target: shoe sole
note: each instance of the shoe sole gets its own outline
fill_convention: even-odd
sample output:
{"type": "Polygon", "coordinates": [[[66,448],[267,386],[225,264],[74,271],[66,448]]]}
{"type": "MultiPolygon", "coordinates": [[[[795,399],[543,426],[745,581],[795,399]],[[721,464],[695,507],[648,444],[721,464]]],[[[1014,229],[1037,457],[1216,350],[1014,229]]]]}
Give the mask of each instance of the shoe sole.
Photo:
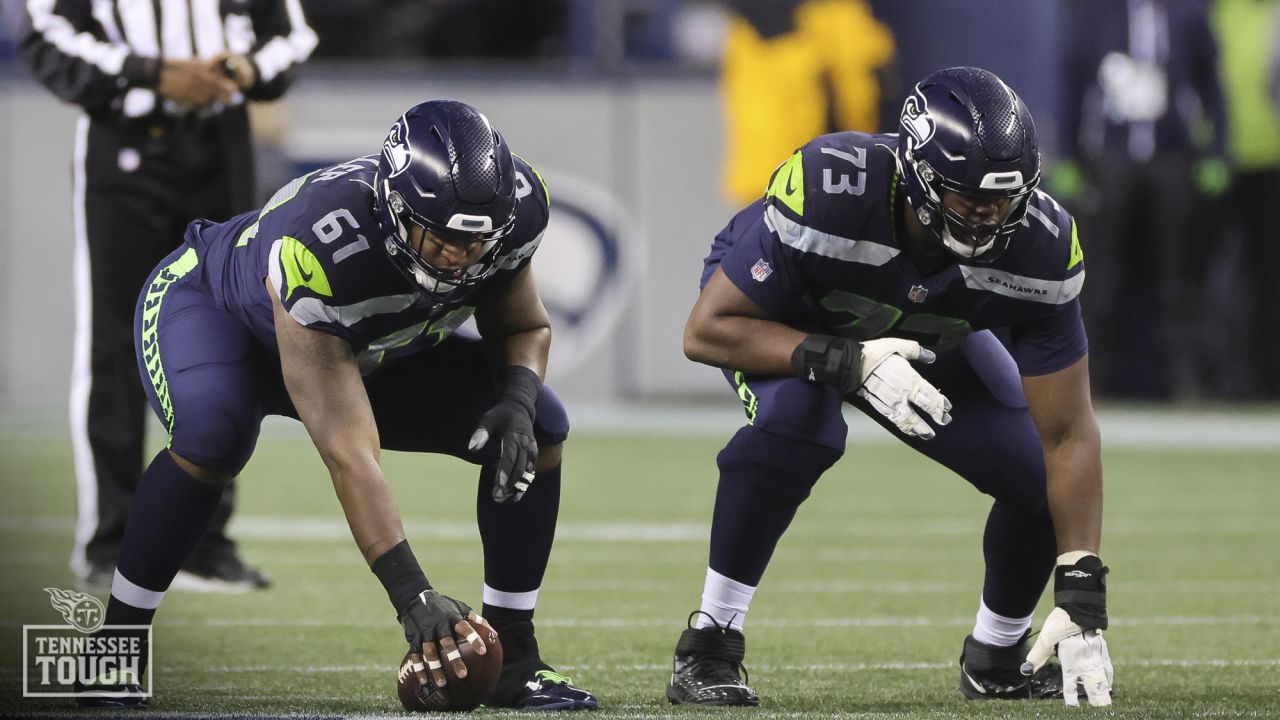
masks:
{"type": "Polygon", "coordinates": [[[204,577],[185,571],[180,571],[168,589],[188,592],[205,593],[243,593],[258,589],[251,581],[229,581],[213,578],[204,577]]]}
{"type": "Polygon", "coordinates": [[[702,702],[681,697],[669,687],[666,695],[670,704],[675,705],[684,705],[708,707],[755,707],[759,705],[759,699],[744,701],[714,701],[702,702]]]}

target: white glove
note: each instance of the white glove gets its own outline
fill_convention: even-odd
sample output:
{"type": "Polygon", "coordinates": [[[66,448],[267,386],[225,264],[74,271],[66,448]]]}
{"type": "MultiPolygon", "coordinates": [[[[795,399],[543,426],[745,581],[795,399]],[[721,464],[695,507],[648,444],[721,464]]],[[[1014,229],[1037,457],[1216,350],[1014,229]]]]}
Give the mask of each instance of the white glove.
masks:
{"type": "Polygon", "coordinates": [[[903,434],[927,440],[935,437],[935,431],[912,409],[912,405],[923,410],[939,425],[947,425],[952,419],[949,412],[953,405],[940,391],[926,380],[909,364],[909,359],[931,364],[936,358],[933,352],[920,346],[917,342],[896,338],[884,338],[862,342],[861,388],[856,393],[866,399],[877,412],[889,419],[903,434]]]}
{"type": "Polygon", "coordinates": [[[1021,670],[1024,675],[1031,675],[1046,663],[1056,652],[1062,665],[1064,699],[1067,706],[1079,706],[1077,684],[1083,685],[1090,706],[1111,706],[1111,691],[1113,676],[1113,667],[1102,631],[1095,629],[1083,629],[1071,620],[1066,611],[1056,607],[1049,615],[1021,670]]]}

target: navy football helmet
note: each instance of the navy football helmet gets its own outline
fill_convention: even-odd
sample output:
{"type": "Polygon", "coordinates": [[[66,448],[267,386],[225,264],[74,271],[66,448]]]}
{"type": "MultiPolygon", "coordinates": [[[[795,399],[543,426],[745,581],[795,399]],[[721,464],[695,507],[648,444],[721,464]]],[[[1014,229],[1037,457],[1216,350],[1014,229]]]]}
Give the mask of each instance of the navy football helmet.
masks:
{"type": "Polygon", "coordinates": [[[918,84],[905,102],[900,118],[897,160],[905,184],[907,201],[921,223],[936,236],[947,250],[967,261],[990,262],[1007,248],[1011,235],[1026,216],[1028,198],[1040,181],[1040,160],[1032,117],[1021,99],[995,74],[973,67],[956,67],[935,72],[918,84]],[[943,203],[944,191],[959,193],[973,203],[987,204],[1008,199],[1006,212],[993,223],[973,222],[943,203]]]}
{"type": "Polygon", "coordinates": [[[384,141],[375,182],[375,199],[388,254],[395,265],[427,293],[439,297],[476,284],[492,273],[504,239],[515,224],[517,200],[514,163],[507,144],[484,115],[469,105],[453,101],[427,101],[408,110],[393,125],[384,141]],[[419,226],[444,241],[472,247],[481,242],[483,252],[471,266],[459,269],[436,268],[423,257],[409,242],[411,225],[419,226]]]}

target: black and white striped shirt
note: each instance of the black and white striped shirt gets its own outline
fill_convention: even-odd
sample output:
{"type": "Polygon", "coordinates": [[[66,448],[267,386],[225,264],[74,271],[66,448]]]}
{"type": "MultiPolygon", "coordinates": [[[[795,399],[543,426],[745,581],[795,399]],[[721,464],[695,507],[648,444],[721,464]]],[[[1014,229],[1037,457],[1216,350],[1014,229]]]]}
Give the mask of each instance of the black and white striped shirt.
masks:
{"type": "Polygon", "coordinates": [[[300,0],[25,0],[31,28],[22,41],[22,54],[38,79],[61,98],[83,107],[89,114],[114,113],[129,117],[144,117],[160,108],[156,93],[161,59],[212,58],[222,54],[245,56],[253,63],[258,80],[245,94],[251,99],[268,100],[282,96],[291,79],[291,70],[309,57],[318,40],[305,20],[300,0]]]}

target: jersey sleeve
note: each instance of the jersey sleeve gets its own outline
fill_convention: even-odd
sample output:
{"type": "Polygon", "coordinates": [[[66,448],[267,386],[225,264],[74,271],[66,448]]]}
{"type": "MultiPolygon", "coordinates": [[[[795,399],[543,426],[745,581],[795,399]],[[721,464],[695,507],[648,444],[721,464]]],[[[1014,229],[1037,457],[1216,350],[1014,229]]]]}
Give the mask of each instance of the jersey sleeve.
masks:
{"type": "Polygon", "coordinates": [[[269,243],[267,264],[268,278],[283,307],[298,324],[359,344],[361,323],[377,315],[399,312],[411,306],[418,296],[395,273],[394,269],[370,242],[379,232],[376,219],[370,211],[371,201],[356,183],[344,182],[315,184],[321,176],[308,176],[296,195],[265,211],[259,219],[255,242],[269,243]]]}
{"type": "Polygon", "coordinates": [[[1039,211],[1041,221],[1056,227],[1070,228],[1070,241],[1058,243],[1049,255],[1056,266],[1063,269],[1058,272],[1061,282],[1055,284],[1058,294],[1050,300],[1053,310],[1045,316],[1011,327],[1011,353],[1018,365],[1020,373],[1025,376],[1047,375],[1073,365],[1087,353],[1088,345],[1082,315],[1079,295],[1082,289],[1085,272],[1083,251],[1079,242],[1077,226],[1071,215],[1051,200],[1039,211]]]}
{"type": "Polygon", "coordinates": [[[732,245],[720,261],[720,267],[726,276],[738,289],[775,319],[785,320],[796,311],[806,295],[806,282],[800,254],[783,244],[767,224],[764,212],[758,210],[754,213],[740,214],[721,234],[732,241],[732,245]]]}
{"type": "Polygon", "coordinates": [[[516,224],[506,239],[496,263],[497,278],[489,284],[495,286],[502,285],[526,267],[542,241],[550,219],[550,201],[548,187],[539,172],[518,156],[515,160],[517,208],[516,224]]]}
{"type": "Polygon", "coordinates": [[[723,271],[736,286],[777,319],[784,320],[808,313],[814,293],[820,292],[826,278],[836,277],[851,263],[881,265],[891,259],[895,251],[881,243],[853,239],[875,235],[865,229],[868,215],[885,210],[866,194],[868,149],[857,142],[857,133],[820,136],[795,152],[774,171],[758,215],[752,219],[739,215],[726,231],[740,234],[722,262],[723,271]]]}

